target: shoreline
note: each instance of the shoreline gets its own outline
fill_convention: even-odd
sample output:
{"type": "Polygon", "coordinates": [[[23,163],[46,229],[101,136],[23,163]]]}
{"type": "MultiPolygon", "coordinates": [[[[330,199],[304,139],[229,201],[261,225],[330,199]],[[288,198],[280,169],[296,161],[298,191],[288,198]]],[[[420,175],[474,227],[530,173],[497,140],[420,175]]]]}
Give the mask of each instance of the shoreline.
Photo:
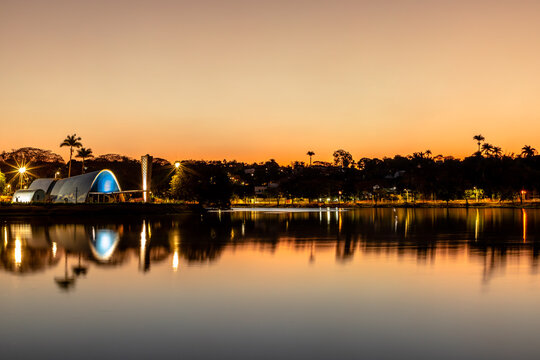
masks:
{"type": "MultiPolygon", "coordinates": [[[[160,203],[120,203],[98,204],[0,204],[0,217],[16,217],[65,216],[69,217],[74,216],[114,217],[133,216],[172,215],[181,214],[201,214],[213,210],[219,210],[218,208],[205,208],[201,206],[192,204],[160,203]]],[[[237,210],[248,209],[253,211],[269,209],[307,209],[344,209],[348,210],[363,209],[396,208],[431,209],[540,209],[540,202],[515,203],[444,203],[385,203],[373,204],[369,203],[343,204],[275,204],[233,204],[227,209],[220,210],[237,210]]]]}
{"type": "Polygon", "coordinates": [[[319,204],[315,203],[307,204],[253,204],[232,204],[230,208],[252,208],[256,209],[259,208],[263,209],[268,208],[288,208],[295,209],[308,208],[312,209],[316,208],[320,208],[324,209],[329,208],[355,209],[376,208],[439,208],[446,209],[461,208],[465,209],[470,208],[478,208],[493,209],[500,208],[523,209],[540,209],[540,202],[536,202],[512,203],[492,203],[488,202],[470,203],[451,203],[447,204],[446,202],[436,203],[431,202],[421,203],[380,203],[376,204],[368,203],[360,203],[352,204],[348,203],[342,204],[319,204]]]}
{"type": "Polygon", "coordinates": [[[0,217],[5,216],[94,216],[98,217],[103,216],[140,216],[163,215],[172,215],[186,213],[201,213],[205,211],[203,208],[197,205],[163,203],[111,203],[109,204],[4,204],[0,205],[0,217]]]}

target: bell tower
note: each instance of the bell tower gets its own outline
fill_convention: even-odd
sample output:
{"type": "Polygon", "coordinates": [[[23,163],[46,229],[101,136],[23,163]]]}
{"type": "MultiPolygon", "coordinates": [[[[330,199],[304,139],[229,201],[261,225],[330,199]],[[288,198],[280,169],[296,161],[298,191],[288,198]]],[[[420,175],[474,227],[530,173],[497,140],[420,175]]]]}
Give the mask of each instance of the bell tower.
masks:
{"type": "Polygon", "coordinates": [[[152,167],[152,163],[153,157],[148,154],[141,157],[142,184],[143,196],[143,201],[148,203],[149,199],[149,194],[151,189],[152,167]]]}

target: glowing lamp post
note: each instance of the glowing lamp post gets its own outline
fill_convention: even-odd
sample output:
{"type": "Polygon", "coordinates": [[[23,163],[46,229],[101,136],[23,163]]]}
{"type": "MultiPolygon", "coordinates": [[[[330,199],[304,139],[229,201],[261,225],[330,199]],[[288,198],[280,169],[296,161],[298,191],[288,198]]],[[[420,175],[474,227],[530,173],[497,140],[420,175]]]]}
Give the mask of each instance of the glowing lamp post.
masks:
{"type": "Polygon", "coordinates": [[[406,194],[406,202],[409,203],[409,194],[410,190],[408,189],[404,189],[404,190],[406,194]]]}
{"type": "Polygon", "coordinates": [[[27,170],[25,166],[23,166],[18,169],[20,184],[20,189],[22,189],[23,182],[23,178],[27,170]]]}

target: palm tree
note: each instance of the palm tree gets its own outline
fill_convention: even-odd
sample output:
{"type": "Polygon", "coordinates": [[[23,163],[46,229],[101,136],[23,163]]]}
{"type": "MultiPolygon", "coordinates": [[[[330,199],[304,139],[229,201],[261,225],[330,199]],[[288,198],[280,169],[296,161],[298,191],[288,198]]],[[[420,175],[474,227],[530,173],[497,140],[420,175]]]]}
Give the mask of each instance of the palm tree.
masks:
{"type": "Polygon", "coordinates": [[[80,142],[81,138],[82,137],[79,137],[75,134],[71,135],[67,135],[63,142],[60,145],[60,147],[69,146],[70,148],[70,157],[69,164],[68,177],[70,177],[71,171],[71,167],[73,151],[73,147],[78,148],[82,147],[82,143],[80,142]]]}
{"type": "Polygon", "coordinates": [[[478,154],[481,154],[481,142],[482,142],[486,139],[480,134],[473,136],[473,140],[477,141],[478,147],[478,154]]]}
{"type": "Polygon", "coordinates": [[[307,152],[308,157],[309,155],[310,161],[310,167],[312,164],[312,156],[316,155],[315,154],[315,152],[314,152],[310,150],[310,151],[307,152]]]}
{"type": "Polygon", "coordinates": [[[536,155],[537,151],[536,149],[529,145],[525,145],[522,149],[521,155],[527,158],[532,157],[536,155]]]}
{"type": "Polygon", "coordinates": [[[497,146],[493,146],[491,152],[492,150],[492,154],[496,157],[500,157],[501,156],[503,152],[502,153],[502,148],[497,146]]]}
{"type": "Polygon", "coordinates": [[[76,157],[81,158],[82,158],[82,171],[83,175],[85,171],[84,163],[86,158],[90,158],[93,157],[92,149],[90,148],[86,149],[88,148],[81,147],[77,152],[77,153],[76,157]]]}
{"type": "Polygon", "coordinates": [[[483,153],[482,152],[487,156],[491,155],[493,150],[494,146],[488,143],[484,143],[482,146],[482,151],[479,153],[483,153]]]}

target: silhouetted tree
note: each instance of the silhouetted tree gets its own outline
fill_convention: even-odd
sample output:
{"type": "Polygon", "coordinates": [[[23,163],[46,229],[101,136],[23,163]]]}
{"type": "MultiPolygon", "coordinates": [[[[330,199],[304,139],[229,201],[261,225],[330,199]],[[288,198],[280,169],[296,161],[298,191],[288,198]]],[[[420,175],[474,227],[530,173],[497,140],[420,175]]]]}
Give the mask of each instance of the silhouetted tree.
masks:
{"type": "Polygon", "coordinates": [[[527,145],[525,145],[522,149],[521,155],[524,157],[529,158],[530,158],[536,155],[537,151],[536,149],[531,146],[527,145]]]}
{"type": "Polygon", "coordinates": [[[482,151],[486,156],[490,156],[492,153],[494,146],[488,143],[484,143],[483,145],[482,143],[482,151]]]}
{"type": "Polygon", "coordinates": [[[497,146],[493,146],[492,148],[492,152],[491,152],[493,156],[498,157],[500,157],[502,154],[502,148],[497,146]]]}
{"type": "Polygon", "coordinates": [[[310,150],[310,151],[307,152],[308,157],[309,155],[310,163],[310,167],[312,164],[312,156],[316,155],[315,154],[315,152],[314,152],[310,150]]]}
{"type": "Polygon", "coordinates": [[[334,164],[343,168],[347,168],[353,163],[353,159],[352,155],[348,152],[342,149],[338,149],[340,150],[336,150],[333,154],[334,160],[334,164]]]}
{"type": "Polygon", "coordinates": [[[486,139],[480,134],[473,136],[473,140],[477,141],[478,149],[477,153],[480,154],[481,154],[481,143],[486,139]]]}
{"type": "Polygon", "coordinates": [[[82,172],[84,175],[85,171],[85,159],[93,157],[92,149],[91,148],[87,148],[81,147],[77,152],[77,153],[76,157],[81,158],[82,158],[82,172]]]}
{"type": "Polygon", "coordinates": [[[81,138],[82,137],[79,137],[75,134],[71,135],[67,135],[63,142],[60,145],[60,147],[69,146],[70,150],[70,157],[69,164],[68,177],[70,177],[71,173],[71,168],[73,152],[73,148],[78,148],[82,147],[82,143],[80,142],[81,138]]]}
{"type": "Polygon", "coordinates": [[[217,164],[210,164],[202,162],[183,162],[180,170],[172,178],[170,184],[170,194],[175,198],[190,201],[196,201],[202,205],[208,205],[222,207],[229,207],[232,194],[232,186],[229,178],[227,174],[221,166],[217,164]]]}

